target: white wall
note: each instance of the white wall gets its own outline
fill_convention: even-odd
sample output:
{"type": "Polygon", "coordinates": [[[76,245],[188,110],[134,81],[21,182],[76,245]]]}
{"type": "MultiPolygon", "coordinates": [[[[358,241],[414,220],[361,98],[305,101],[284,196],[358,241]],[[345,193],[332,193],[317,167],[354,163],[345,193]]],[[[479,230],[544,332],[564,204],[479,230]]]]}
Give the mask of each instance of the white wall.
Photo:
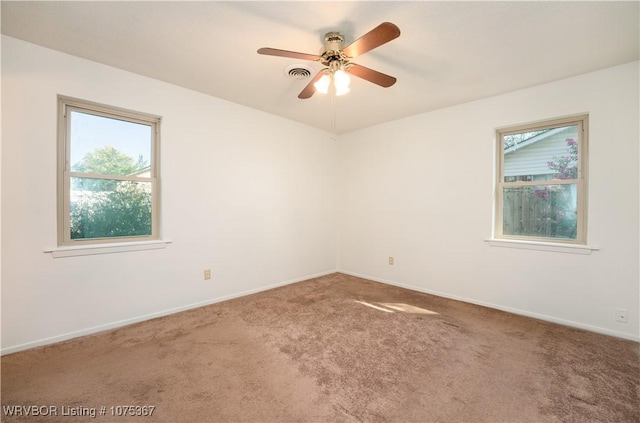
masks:
{"type": "Polygon", "coordinates": [[[331,134],[228,102],[2,36],[2,353],[10,352],[285,283],[336,270],[336,243],[339,247],[339,268],[346,272],[638,340],[639,175],[638,62],[393,122],[341,136],[336,143],[331,134]],[[58,259],[42,252],[56,243],[56,94],[61,94],[163,116],[162,131],[162,234],[172,242],[167,249],[58,259]],[[485,241],[491,235],[494,128],[582,112],[590,112],[590,167],[589,242],[602,248],[589,256],[491,247],[485,241]],[[615,308],[629,309],[629,324],[614,321],[615,308]],[[202,270],[212,268],[213,281],[202,281],[202,270]],[[388,266],[387,257],[394,256],[397,264],[388,266]]]}
{"type": "Polygon", "coordinates": [[[345,272],[593,330],[637,340],[639,332],[639,160],[639,71],[637,62],[380,125],[340,137],[341,172],[339,268],[345,272]],[[588,243],[601,248],[590,255],[583,255],[493,247],[484,242],[492,234],[494,128],[585,112],[590,113],[588,243]],[[628,309],[629,323],[619,323],[614,320],[616,308],[628,309]],[[395,256],[395,266],[388,265],[388,256],[395,256]]]}
{"type": "Polygon", "coordinates": [[[2,349],[4,353],[87,333],[193,305],[334,271],[336,267],[335,199],[338,149],[331,134],[246,107],[2,36],[2,349]],[[43,252],[56,244],[56,97],[60,94],[161,116],[162,234],[172,242],[167,249],[55,259],[43,252]],[[212,268],[213,281],[203,281],[203,269],[212,268]]]}

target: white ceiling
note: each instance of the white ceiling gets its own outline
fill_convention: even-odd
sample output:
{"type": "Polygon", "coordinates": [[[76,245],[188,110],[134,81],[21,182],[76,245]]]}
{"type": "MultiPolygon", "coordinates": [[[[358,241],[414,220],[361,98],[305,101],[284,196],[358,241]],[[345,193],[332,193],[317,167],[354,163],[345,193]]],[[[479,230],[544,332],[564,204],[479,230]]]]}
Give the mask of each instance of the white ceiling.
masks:
{"type": "Polygon", "coordinates": [[[247,2],[243,1],[157,2],[55,2],[1,1],[2,33],[20,39],[167,82],[288,118],[335,133],[341,133],[416,114],[633,61],[639,60],[639,2],[398,2],[394,1],[324,2],[247,2]],[[399,78],[391,88],[383,88],[358,78],[352,78],[351,93],[339,97],[317,94],[306,101],[296,97],[309,80],[296,80],[285,76],[284,69],[291,64],[308,64],[315,72],[323,67],[318,63],[256,54],[257,48],[266,47],[318,54],[326,31],[341,31],[349,44],[385,20],[395,24],[401,29],[401,37],[357,58],[353,62],[399,78]]]}

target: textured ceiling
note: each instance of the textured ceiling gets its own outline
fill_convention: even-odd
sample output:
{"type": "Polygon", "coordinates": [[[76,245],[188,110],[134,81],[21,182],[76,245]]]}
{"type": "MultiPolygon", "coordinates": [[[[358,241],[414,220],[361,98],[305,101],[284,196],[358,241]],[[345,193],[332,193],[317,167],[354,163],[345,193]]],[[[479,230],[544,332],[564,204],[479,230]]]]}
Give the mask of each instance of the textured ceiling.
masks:
{"type": "Polygon", "coordinates": [[[629,62],[639,59],[639,2],[367,2],[181,2],[21,2],[1,1],[2,33],[23,40],[150,77],[288,118],[336,133],[342,133],[415,114],[466,102],[629,62]],[[268,47],[318,54],[326,31],[341,31],[348,44],[384,21],[394,22],[402,31],[399,38],[357,58],[354,62],[399,78],[395,86],[384,88],[353,77],[350,94],[338,97],[316,93],[311,99],[301,100],[296,97],[309,80],[290,79],[283,70],[293,64],[308,64],[314,73],[323,67],[318,63],[256,54],[257,48],[268,47]]]}

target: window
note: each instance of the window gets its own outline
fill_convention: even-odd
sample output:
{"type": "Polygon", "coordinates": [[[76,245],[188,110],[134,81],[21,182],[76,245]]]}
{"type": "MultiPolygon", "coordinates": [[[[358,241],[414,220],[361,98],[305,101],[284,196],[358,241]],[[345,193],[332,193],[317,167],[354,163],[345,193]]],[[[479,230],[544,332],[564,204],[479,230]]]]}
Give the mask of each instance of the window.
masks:
{"type": "Polygon", "coordinates": [[[158,181],[159,145],[159,117],[96,104],[60,96],[58,100],[59,127],[58,144],[58,244],[63,246],[132,241],[155,240],[159,238],[158,223],[159,198],[158,181]]]}
{"type": "Polygon", "coordinates": [[[587,133],[588,115],[553,120],[535,124],[516,126],[497,130],[497,166],[495,238],[585,244],[586,238],[587,133]]]}

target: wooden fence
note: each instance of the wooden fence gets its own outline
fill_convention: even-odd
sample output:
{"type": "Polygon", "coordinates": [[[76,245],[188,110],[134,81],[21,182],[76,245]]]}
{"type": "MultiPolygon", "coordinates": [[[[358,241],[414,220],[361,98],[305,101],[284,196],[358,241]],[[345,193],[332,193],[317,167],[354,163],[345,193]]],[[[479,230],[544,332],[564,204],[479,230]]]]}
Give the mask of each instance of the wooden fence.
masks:
{"type": "Polygon", "coordinates": [[[559,189],[539,186],[529,187],[505,188],[503,192],[503,234],[508,235],[574,239],[576,234],[576,224],[575,207],[572,203],[568,184],[559,189]]]}

